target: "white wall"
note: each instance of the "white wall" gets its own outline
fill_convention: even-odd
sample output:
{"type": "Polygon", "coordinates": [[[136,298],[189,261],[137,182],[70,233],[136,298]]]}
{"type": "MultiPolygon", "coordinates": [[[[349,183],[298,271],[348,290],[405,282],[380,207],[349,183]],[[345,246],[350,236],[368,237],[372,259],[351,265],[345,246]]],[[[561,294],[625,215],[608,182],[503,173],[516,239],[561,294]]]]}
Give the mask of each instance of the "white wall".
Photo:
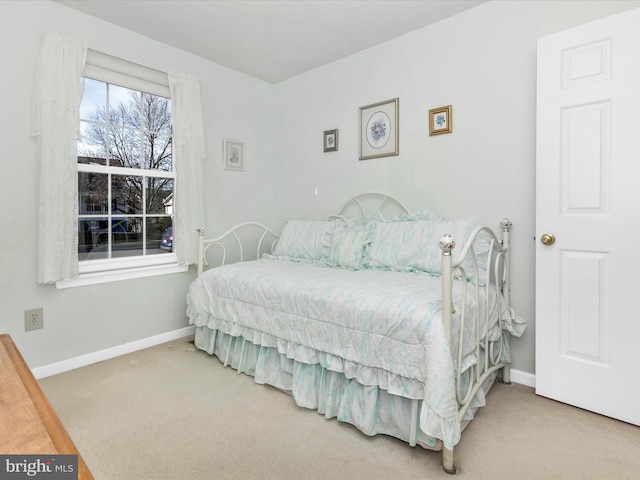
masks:
{"type": "Polygon", "coordinates": [[[272,131],[269,122],[264,122],[272,110],[273,86],[73,10],[51,1],[0,1],[0,63],[2,70],[0,94],[0,134],[2,139],[0,204],[3,208],[0,229],[0,333],[10,333],[29,365],[34,368],[187,327],[185,291],[196,272],[191,272],[58,291],[54,286],[37,286],[38,170],[35,158],[36,143],[30,136],[32,93],[35,66],[43,30],[63,32],[87,41],[89,47],[164,71],[181,71],[193,74],[201,80],[205,128],[207,132],[206,199],[208,207],[207,226],[209,233],[220,233],[233,224],[250,217],[268,224],[272,223],[273,199],[272,131]],[[246,172],[225,171],[222,167],[222,144],[224,137],[247,142],[246,172]],[[44,307],[44,329],[24,333],[23,310],[44,307]]]}
{"type": "Polygon", "coordinates": [[[512,303],[530,324],[522,339],[513,340],[514,369],[534,373],[534,271],[536,40],[541,36],[639,5],[639,2],[593,1],[490,1],[489,2],[433,25],[276,85],[279,108],[278,133],[274,159],[276,171],[276,218],[282,220],[287,217],[322,217],[335,212],[354,194],[370,191],[382,191],[396,196],[411,208],[431,208],[451,217],[470,215],[496,228],[504,216],[512,219],[512,303]],[[399,96],[400,112],[400,156],[358,161],[358,107],[399,96]],[[453,104],[453,134],[429,137],[427,123],[428,109],[453,104]],[[322,131],[336,128],[340,131],[338,152],[322,153],[322,131]]]}

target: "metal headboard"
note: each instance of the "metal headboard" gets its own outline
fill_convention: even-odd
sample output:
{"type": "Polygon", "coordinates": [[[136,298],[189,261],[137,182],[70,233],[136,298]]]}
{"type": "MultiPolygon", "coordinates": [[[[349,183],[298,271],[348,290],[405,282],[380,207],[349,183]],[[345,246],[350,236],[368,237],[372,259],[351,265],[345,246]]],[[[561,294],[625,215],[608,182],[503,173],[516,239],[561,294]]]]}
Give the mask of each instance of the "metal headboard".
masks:
{"type": "MultiPolygon", "coordinates": [[[[199,248],[198,275],[208,266],[206,255],[211,246],[218,250],[221,256],[220,264],[225,264],[227,260],[227,247],[224,242],[229,241],[231,246],[238,252],[238,260],[242,261],[250,259],[258,259],[263,252],[270,253],[280,236],[264,225],[254,222],[244,222],[232,228],[214,239],[205,239],[203,226],[198,230],[199,248]],[[247,251],[239,233],[248,229],[253,229],[258,243],[247,251]]],[[[345,204],[337,215],[328,216],[332,219],[350,219],[361,222],[367,217],[377,212],[384,218],[392,218],[400,214],[409,213],[409,209],[401,202],[392,196],[382,193],[373,192],[360,194],[352,198],[345,204]]]]}
{"type": "Polygon", "coordinates": [[[409,213],[409,209],[404,204],[394,197],[387,194],[375,192],[356,195],[345,204],[337,215],[330,216],[330,218],[343,219],[348,218],[361,221],[368,216],[379,211],[384,216],[390,217],[402,213],[409,213]]]}

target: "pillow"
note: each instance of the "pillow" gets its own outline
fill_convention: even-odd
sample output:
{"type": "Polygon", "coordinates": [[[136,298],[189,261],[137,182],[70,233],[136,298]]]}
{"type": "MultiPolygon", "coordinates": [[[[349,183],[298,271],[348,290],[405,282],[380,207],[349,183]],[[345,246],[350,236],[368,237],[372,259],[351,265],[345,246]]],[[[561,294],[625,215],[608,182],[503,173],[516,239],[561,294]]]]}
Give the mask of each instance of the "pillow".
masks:
{"type": "Polygon", "coordinates": [[[364,245],[367,237],[368,225],[358,225],[354,220],[349,220],[342,222],[337,222],[334,230],[328,257],[328,263],[332,266],[340,267],[350,269],[357,269],[362,267],[364,252],[364,245]]]}
{"type": "Polygon", "coordinates": [[[283,257],[294,260],[313,261],[326,261],[328,254],[331,241],[336,222],[319,220],[288,220],[284,227],[281,235],[274,248],[273,256],[283,257]]]}
{"type": "MultiPolygon", "coordinates": [[[[446,233],[450,234],[456,242],[457,248],[462,248],[472,232],[479,223],[474,219],[462,219],[460,220],[422,220],[390,222],[380,222],[376,223],[367,252],[365,264],[371,268],[380,268],[401,271],[422,271],[433,274],[441,274],[442,252],[439,246],[440,237],[446,233]]],[[[467,276],[473,275],[473,260],[469,256],[463,265],[467,276]]]]}

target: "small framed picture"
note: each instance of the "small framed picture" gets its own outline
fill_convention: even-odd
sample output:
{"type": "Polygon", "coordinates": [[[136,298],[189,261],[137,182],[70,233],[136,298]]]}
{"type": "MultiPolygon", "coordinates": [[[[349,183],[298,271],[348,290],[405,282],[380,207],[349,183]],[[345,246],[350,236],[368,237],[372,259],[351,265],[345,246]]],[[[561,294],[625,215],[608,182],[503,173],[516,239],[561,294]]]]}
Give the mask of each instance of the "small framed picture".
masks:
{"type": "Polygon", "coordinates": [[[429,110],[429,134],[430,136],[448,133],[452,133],[452,105],[442,107],[429,110]]]}
{"type": "Polygon", "coordinates": [[[324,131],[323,138],[324,152],[329,152],[338,151],[338,129],[333,129],[335,130],[330,130],[324,131]]]}
{"type": "Polygon", "coordinates": [[[224,139],[224,168],[230,170],[244,171],[244,146],[242,142],[224,139]]]}
{"type": "Polygon", "coordinates": [[[393,99],[361,107],[359,111],[359,159],[362,160],[374,158],[398,155],[399,150],[398,145],[398,126],[399,98],[393,99]]]}

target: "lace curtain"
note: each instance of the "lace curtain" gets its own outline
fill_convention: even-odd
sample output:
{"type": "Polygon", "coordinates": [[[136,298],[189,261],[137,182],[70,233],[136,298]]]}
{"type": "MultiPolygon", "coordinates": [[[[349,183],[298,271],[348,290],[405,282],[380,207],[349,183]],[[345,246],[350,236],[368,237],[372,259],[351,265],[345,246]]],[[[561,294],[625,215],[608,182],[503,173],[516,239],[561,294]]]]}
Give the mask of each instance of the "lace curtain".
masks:
{"type": "Polygon", "coordinates": [[[192,264],[197,262],[198,250],[196,231],[198,227],[204,223],[204,200],[203,185],[204,163],[204,132],[199,81],[195,78],[185,73],[170,73],[169,77],[172,105],[173,141],[173,156],[177,176],[174,188],[174,209],[175,215],[173,227],[174,236],[177,240],[174,249],[179,264],[192,264]]]}
{"type": "Polygon", "coordinates": [[[53,32],[45,32],[37,65],[33,109],[33,134],[37,139],[37,150],[40,172],[39,231],[38,255],[39,261],[38,282],[42,284],[78,277],[78,260],[77,253],[78,237],[76,216],[78,191],[76,166],[77,158],[77,138],[79,127],[79,108],[82,95],[82,77],[87,51],[86,44],[53,32]]]}

